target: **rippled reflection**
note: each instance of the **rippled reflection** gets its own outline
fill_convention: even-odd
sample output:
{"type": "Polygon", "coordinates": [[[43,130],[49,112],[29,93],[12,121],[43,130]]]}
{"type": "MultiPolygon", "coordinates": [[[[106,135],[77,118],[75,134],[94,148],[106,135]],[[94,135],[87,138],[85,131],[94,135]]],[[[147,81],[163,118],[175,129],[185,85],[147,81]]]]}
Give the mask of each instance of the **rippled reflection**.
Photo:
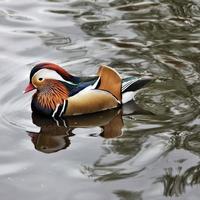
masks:
{"type": "Polygon", "coordinates": [[[36,126],[40,127],[40,131],[36,133],[28,131],[28,133],[34,145],[36,150],[46,153],[52,153],[69,147],[71,143],[70,141],[70,137],[75,136],[74,131],[78,128],[83,128],[83,130],[89,128],[97,127],[101,128],[101,133],[94,133],[89,136],[94,136],[98,135],[108,139],[110,138],[114,138],[122,136],[123,120],[121,115],[129,115],[134,113],[137,114],[141,113],[152,114],[142,109],[132,102],[125,106],[121,109],[114,109],[98,113],[79,116],[73,116],[60,119],[50,118],[44,117],[46,116],[41,116],[35,113],[32,113],[32,121],[36,126]]]}
{"type": "Polygon", "coordinates": [[[184,193],[186,192],[186,188],[188,187],[192,187],[200,184],[200,165],[196,165],[198,166],[194,166],[182,172],[181,166],[179,170],[178,169],[178,174],[173,174],[173,170],[174,169],[170,168],[166,170],[166,174],[162,177],[162,179],[164,186],[164,195],[167,196],[180,196],[184,193]]]}
{"type": "Polygon", "coordinates": [[[33,112],[32,117],[33,123],[41,128],[39,133],[34,133],[28,132],[36,149],[45,153],[51,153],[67,148],[71,144],[70,139],[71,136],[74,136],[73,131],[76,128],[89,128],[98,126],[102,128],[100,135],[106,138],[110,138],[117,137],[121,136],[123,124],[121,116],[121,110],[112,110],[100,113],[82,116],[70,117],[63,119],[55,119],[39,116],[34,113],[33,112]]]}

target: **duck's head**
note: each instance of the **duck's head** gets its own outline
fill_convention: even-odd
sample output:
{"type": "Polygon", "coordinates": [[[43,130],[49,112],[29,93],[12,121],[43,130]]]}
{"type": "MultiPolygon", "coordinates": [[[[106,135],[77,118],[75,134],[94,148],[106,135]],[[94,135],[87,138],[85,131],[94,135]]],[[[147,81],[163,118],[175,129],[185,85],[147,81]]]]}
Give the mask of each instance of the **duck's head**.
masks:
{"type": "Polygon", "coordinates": [[[54,111],[58,106],[63,104],[65,100],[69,97],[70,90],[71,88],[76,86],[76,85],[73,81],[74,77],[58,65],[51,63],[40,63],[42,64],[37,64],[31,71],[30,75],[30,79],[29,83],[24,92],[25,93],[29,92],[35,89],[37,90],[35,94],[33,96],[31,106],[33,111],[50,116],[51,116],[54,111]]]}
{"type": "Polygon", "coordinates": [[[39,63],[41,64],[37,64],[31,71],[30,76],[30,81],[24,92],[25,93],[29,92],[35,89],[36,89],[39,91],[44,90],[49,84],[54,82],[56,85],[56,81],[67,81],[74,82],[75,80],[75,78],[65,70],[58,65],[53,63],[39,63]]]}

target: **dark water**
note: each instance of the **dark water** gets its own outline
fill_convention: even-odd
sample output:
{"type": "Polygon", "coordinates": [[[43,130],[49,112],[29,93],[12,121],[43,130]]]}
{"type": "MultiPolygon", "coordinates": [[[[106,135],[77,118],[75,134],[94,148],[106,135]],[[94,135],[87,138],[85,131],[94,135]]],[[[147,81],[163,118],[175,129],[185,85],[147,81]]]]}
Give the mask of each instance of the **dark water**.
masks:
{"type": "Polygon", "coordinates": [[[86,200],[91,199],[100,200],[104,199],[121,200],[199,199],[200,173],[200,112],[199,108],[200,94],[200,1],[196,0],[101,0],[48,0],[34,0],[28,1],[0,0],[0,92],[0,122],[0,195],[5,200],[19,199],[66,200],[86,200]],[[32,115],[30,108],[31,95],[23,95],[22,91],[27,83],[30,70],[39,61],[50,61],[58,63],[70,71],[79,75],[95,74],[100,62],[112,66],[124,76],[136,74],[151,74],[159,79],[138,93],[136,101],[140,107],[149,112],[137,112],[122,117],[121,111],[113,111],[105,114],[76,118],[71,118],[64,122],[49,120],[32,115]]]}

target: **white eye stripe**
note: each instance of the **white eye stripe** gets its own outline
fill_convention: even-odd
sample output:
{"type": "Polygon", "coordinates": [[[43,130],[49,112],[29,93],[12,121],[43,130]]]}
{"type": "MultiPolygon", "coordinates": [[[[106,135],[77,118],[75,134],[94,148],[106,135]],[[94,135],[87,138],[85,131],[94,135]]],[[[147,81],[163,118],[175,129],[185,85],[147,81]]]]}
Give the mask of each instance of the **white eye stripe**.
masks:
{"type": "Polygon", "coordinates": [[[37,78],[35,79],[41,79],[39,78],[46,79],[53,79],[61,81],[68,83],[72,85],[76,85],[75,84],[69,81],[66,81],[66,80],[62,78],[63,77],[56,72],[56,71],[48,69],[41,69],[35,73],[33,77],[37,78]]]}

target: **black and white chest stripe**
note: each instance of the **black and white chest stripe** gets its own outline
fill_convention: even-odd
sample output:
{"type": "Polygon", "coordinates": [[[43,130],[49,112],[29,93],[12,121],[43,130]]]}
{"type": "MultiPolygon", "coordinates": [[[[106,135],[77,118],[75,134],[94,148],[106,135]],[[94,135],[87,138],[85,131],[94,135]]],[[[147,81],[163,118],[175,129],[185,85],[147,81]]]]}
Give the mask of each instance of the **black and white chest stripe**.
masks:
{"type": "Polygon", "coordinates": [[[53,118],[58,117],[62,117],[63,114],[66,110],[68,101],[66,100],[64,100],[63,104],[57,104],[57,105],[54,111],[53,112],[52,116],[53,118]]]}
{"type": "MultiPolygon", "coordinates": [[[[66,110],[68,102],[67,100],[64,100],[63,104],[57,104],[57,105],[54,111],[53,112],[52,117],[54,118],[58,117],[62,117],[63,114],[66,110]]],[[[100,76],[95,82],[93,85],[90,85],[79,92],[85,92],[89,90],[96,89],[100,83],[100,76]]]]}

